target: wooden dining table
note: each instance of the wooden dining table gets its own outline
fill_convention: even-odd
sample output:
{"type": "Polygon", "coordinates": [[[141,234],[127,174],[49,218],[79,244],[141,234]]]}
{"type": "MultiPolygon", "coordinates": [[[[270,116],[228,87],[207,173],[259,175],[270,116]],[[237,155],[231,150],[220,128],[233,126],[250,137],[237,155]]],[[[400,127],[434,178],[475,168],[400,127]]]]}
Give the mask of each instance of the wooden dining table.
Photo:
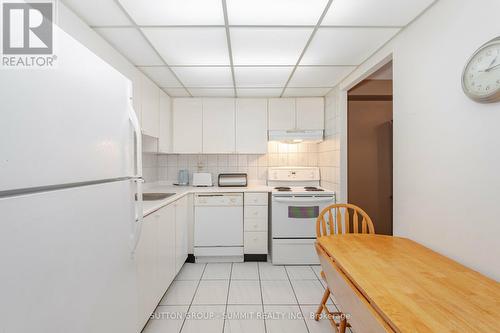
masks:
{"type": "Polygon", "coordinates": [[[346,315],[353,330],[358,333],[383,332],[483,332],[487,333],[500,332],[500,283],[464,266],[453,260],[409,239],[382,235],[358,234],[342,234],[319,237],[316,243],[316,247],[327,283],[342,312],[346,315]]]}

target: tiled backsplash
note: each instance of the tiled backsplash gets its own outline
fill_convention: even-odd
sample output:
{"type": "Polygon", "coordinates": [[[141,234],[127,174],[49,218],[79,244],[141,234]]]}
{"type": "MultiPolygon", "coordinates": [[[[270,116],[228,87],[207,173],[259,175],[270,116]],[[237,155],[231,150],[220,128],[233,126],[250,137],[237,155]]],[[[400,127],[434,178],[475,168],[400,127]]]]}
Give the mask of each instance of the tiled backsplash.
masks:
{"type": "Polygon", "coordinates": [[[328,189],[333,190],[337,192],[337,197],[339,197],[340,185],[340,119],[338,103],[336,96],[327,96],[325,99],[325,140],[318,145],[318,166],[320,167],[321,179],[321,186],[328,189]]]}
{"type": "Polygon", "coordinates": [[[147,154],[143,154],[143,161],[144,177],[147,182],[159,181],[177,181],[178,173],[180,169],[189,169],[191,179],[193,172],[211,172],[215,182],[219,173],[242,172],[248,174],[248,178],[249,184],[265,184],[267,177],[267,168],[271,166],[318,166],[318,144],[307,143],[293,144],[285,144],[273,142],[268,142],[268,153],[260,155],[252,154],[165,154],[159,155],[147,154]]]}

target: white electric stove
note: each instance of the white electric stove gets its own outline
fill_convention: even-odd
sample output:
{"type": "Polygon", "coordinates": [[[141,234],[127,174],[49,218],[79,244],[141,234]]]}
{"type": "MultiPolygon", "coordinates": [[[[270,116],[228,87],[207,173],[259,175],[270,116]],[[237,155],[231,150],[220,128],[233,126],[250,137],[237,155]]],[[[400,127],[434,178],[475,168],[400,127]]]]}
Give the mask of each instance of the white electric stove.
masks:
{"type": "Polygon", "coordinates": [[[319,188],[320,182],[320,172],[318,167],[273,167],[268,169],[268,186],[273,186],[271,205],[271,253],[272,263],[278,265],[291,265],[318,264],[319,262],[314,246],[316,235],[316,220],[320,212],[329,205],[335,203],[335,192],[319,188]]]}

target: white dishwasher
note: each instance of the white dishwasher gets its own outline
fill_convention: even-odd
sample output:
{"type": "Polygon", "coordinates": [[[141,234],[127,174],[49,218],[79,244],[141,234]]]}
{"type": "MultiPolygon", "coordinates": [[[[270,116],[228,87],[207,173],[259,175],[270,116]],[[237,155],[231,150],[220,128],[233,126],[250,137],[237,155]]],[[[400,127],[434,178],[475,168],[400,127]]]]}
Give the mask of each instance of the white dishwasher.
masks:
{"type": "Polygon", "coordinates": [[[243,193],[213,193],[201,194],[195,194],[194,204],[195,208],[194,231],[194,254],[196,262],[243,262],[243,193]]]}

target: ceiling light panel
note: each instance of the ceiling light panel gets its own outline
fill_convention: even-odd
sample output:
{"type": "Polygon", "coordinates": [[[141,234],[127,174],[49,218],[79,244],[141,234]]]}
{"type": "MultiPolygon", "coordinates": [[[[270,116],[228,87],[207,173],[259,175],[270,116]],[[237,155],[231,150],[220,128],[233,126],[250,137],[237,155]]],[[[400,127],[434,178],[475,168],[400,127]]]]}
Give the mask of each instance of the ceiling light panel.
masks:
{"type": "Polygon", "coordinates": [[[138,25],[224,25],[223,9],[222,9],[222,0],[131,0],[118,0],[138,25]]]}
{"type": "Polygon", "coordinates": [[[332,87],[336,85],[351,72],[357,67],[353,66],[345,66],[331,67],[329,66],[303,67],[298,66],[291,80],[288,85],[290,87],[332,87]]]}
{"type": "Polygon", "coordinates": [[[299,65],[358,65],[362,62],[398,32],[399,28],[320,28],[313,39],[299,65]]]}
{"type": "Polygon", "coordinates": [[[238,97],[279,97],[283,89],[281,88],[238,88],[237,91],[238,97]]]}
{"type": "Polygon", "coordinates": [[[231,40],[234,65],[295,65],[303,49],[313,30],[312,28],[230,28],[231,40]]]}
{"type": "Polygon", "coordinates": [[[157,55],[137,29],[133,28],[99,28],[94,29],[109,42],[113,46],[126,57],[136,66],[141,66],[162,65],[164,64],[160,57],[157,55]]]}
{"type": "Polygon", "coordinates": [[[171,97],[188,97],[190,96],[186,89],[182,88],[163,88],[161,89],[171,97]]]}
{"type": "Polygon", "coordinates": [[[229,25],[316,25],[329,0],[250,0],[226,0],[228,12],[229,25]]]}
{"type": "Polygon", "coordinates": [[[210,88],[217,87],[221,88],[226,87],[228,88],[233,86],[232,76],[230,67],[173,67],[172,69],[183,83],[187,87],[197,87],[210,88]]]}
{"type": "Polygon", "coordinates": [[[285,93],[284,91],[283,97],[321,97],[326,95],[332,88],[286,88],[285,93]]]}
{"type": "Polygon", "coordinates": [[[79,0],[64,0],[64,3],[90,26],[131,25],[130,21],[125,14],[113,0],[87,0],[83,1],[79,0]],[[96,10],[97,7],[100,10],[96,10]]]}
{"type": "Polygon", "coordinates": [[[138,67],[143,72],[150,78],[160,87],[182,87],[182,86],[168,67],[164,66],[153,66],[149,67],[138,67]]]}
{"type": "Polygon", "coordinates": [[[234,67],[235,77],[237,87],[283,87],[292,71],[293,67],[234,67]]]}
{"type": "Polygon", "coordinates": [[[227,41],[224,28],[214,28],[204,27],[202,28],[143,28],[142,30],[153,45],[169,65],[230,65],[227,45],[227,41]]]}
{"type": "Polygon", "coordinates": [[[195,97],[234,97],[234,89],[230,88],[219,89],[209,88],[189,88],[190,93],[195,97]]]}
{"type": "Polygon", "coordinates": [[[410,1],[394,0],[335,0],[332,4],[328,12],[322,22],[322,25],[381,26],[405,26],[436,0],[414,0],[410,1]]]}

